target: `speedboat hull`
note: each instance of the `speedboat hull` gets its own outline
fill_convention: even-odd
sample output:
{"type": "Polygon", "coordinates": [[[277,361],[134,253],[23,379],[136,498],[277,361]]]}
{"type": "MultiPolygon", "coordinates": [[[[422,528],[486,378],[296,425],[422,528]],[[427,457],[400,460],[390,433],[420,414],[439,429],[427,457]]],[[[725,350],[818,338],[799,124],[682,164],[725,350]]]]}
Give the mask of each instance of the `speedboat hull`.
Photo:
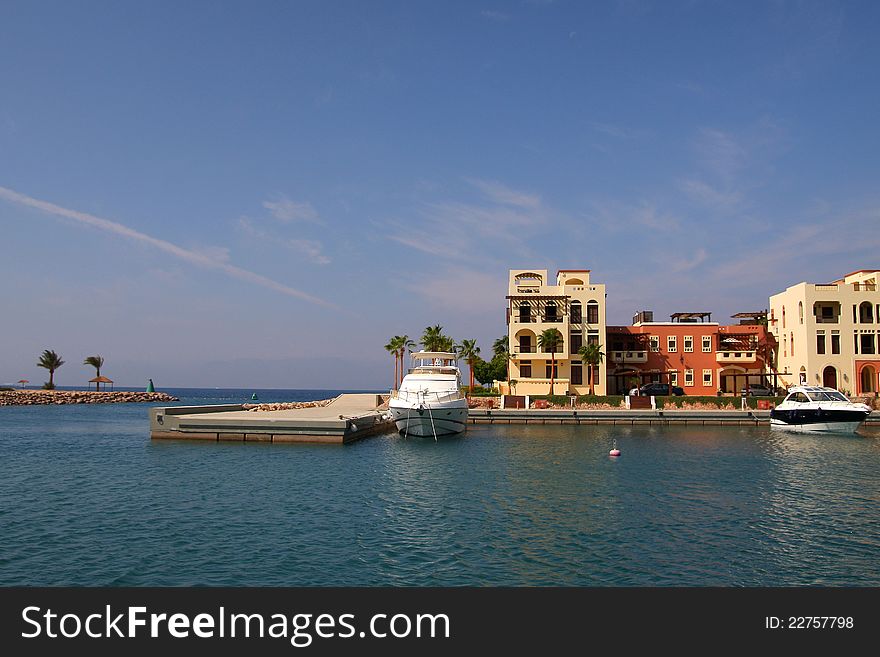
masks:
{"type": "Polygon", "coordinates": [[[390,404],[389,410],[399,432],[406,435],[430,437],[455,434],[465,431],[468,412],[466,399],[460,402],[439,405],[421,404],[417,406],[405,404],[390,404]]]}
{"type": "Polygon", "coordinates": [[[865,420],[869,413],[861,410],[839,409],[817,409],[771,410],[771,428],[792,431],[803,432],[854,433],[865,420]]]}

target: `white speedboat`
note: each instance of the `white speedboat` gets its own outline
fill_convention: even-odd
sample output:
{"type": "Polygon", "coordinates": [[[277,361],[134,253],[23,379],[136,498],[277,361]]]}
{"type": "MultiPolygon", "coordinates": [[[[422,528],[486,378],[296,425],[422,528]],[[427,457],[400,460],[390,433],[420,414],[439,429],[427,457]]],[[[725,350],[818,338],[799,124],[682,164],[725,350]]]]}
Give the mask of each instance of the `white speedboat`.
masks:
{"type": "Polygon", "coordinates": [[[457,358],[454,353],[442,352],[414,352],[411,357],[415,365],[404,378],[398,391],[393,391],[389,404],[389,410],[400,432],[407,435],[436,437],[465,431],[468,412],[468,401],[461,391],[461,375],[456,363],[457,358]]]}
{"type": "Polygon", "coordinates": [[[770,412],[771,428],[807,432],[821,432],[852,433],[862,424],[871,412],[871,408],[864,404],[851,402],[846,396],[833,388],[813,386],[796,386],[789,389],[786,397],[781,404],[770,412]]]}

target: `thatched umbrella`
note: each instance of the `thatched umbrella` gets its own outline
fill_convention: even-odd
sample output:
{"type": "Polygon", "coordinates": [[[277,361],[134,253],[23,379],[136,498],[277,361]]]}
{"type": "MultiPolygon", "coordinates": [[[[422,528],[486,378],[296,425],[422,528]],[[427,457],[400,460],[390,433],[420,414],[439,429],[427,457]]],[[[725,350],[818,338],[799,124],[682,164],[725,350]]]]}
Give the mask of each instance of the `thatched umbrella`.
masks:
{"type": "Polygon", "coordinates": [[[24,379],[22,379],[18,381],[18,383],[20,386],[20,387],[24,388],[25,385],[29,383],[29,381],[24,379]]]}
{"type": "Polygon", "coordinates": [[[106,377],[102,376],[97,376],[97,377],[90,379],[89,383],[96,383],[96,391],[100,391],[100,383],[106,384],[111,384],[111,391],[112,387],[113,381],[106,377]]]}

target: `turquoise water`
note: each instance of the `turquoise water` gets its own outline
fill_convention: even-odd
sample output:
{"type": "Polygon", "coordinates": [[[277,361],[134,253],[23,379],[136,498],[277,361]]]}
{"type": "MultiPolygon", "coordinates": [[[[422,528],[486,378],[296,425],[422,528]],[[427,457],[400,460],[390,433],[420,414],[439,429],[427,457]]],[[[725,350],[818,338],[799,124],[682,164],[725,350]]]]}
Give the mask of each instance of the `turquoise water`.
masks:
{"type": "MultiPolygon", "coordinates": [[[[880,585],[880,430],[864,429],[856,436],[789,435],[747,427],[475,426],[463,437],[438,441],[382,435],[347,446],[327,446],[149,441],[146,404],[0,408],[0,585],[681,585],[880,585]],[[624,454],[614,461],[607,456],[613,437],[624,454]]],[[[252,391],[168,390],[188,403],[248,401],[252,391]]],[[[318,391],[257,391],[261,401],[331,397],[331,393],[318,391]]]]}

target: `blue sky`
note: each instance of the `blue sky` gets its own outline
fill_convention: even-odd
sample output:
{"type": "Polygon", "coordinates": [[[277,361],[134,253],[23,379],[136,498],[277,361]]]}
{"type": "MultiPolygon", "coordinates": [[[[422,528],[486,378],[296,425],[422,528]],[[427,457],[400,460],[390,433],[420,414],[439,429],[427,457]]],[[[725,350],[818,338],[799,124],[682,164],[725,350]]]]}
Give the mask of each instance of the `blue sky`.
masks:
{"type": "Polygon", "coordinates": [[[55,376],[60,385],[79,385],[92,375],[81,359],[96,352],[106,357],[106,374],[122,385],[198,386],[376,388],[390,386],[392,360],[381,348],[392,334],[419,336],[426,325],[439,323],[457,339],[476,338],[486,353],[503,333],[508,268],[589,268],[607,286],[609,323],[628,324],[634,312],[711,311],[721,322],[737,311],[765,309],[769,295],[803,280],[822,283],[859,268],[880,268],[878,4],[870,2],[316,2],[28,2],[0,1],[0,382],[46,379],[34,362],[45,347],[57,350],[68,363],[55,376]]]}

